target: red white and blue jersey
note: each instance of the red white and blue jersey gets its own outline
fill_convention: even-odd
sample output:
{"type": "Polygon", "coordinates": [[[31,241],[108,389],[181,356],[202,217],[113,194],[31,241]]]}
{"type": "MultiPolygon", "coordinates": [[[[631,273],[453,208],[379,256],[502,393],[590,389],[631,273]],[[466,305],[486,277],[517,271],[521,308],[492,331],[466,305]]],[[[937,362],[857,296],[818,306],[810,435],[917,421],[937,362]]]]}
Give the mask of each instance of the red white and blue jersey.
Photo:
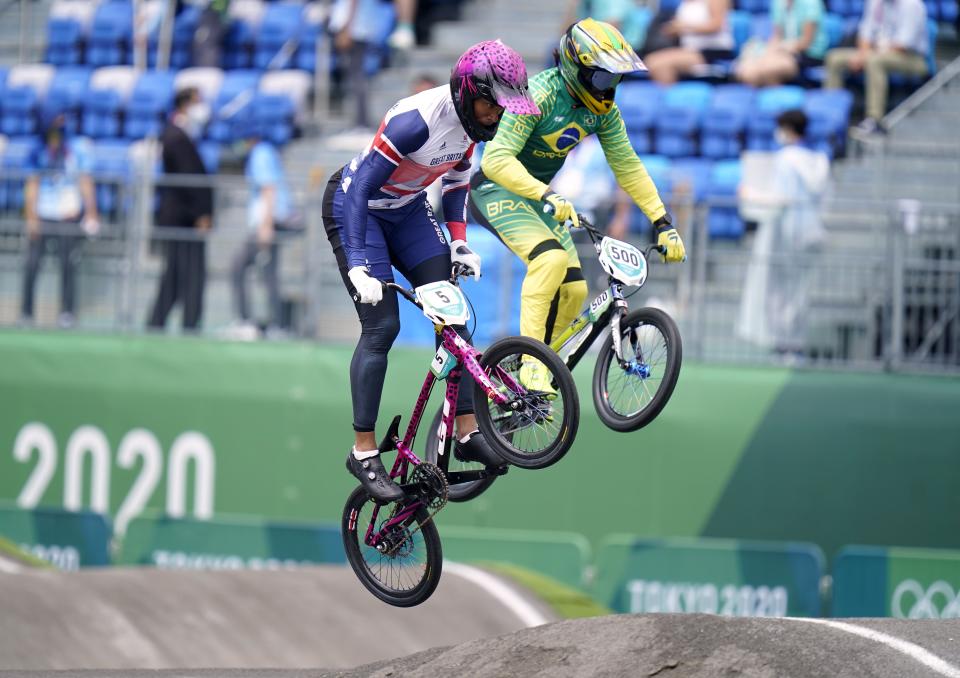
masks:
{"type": "Polygon", "coordinates": [[[449,86],[443,85],[401,100],[388,111],[370,145],[343,169],[341,188],[345,195],[342,229],[349,266],[360,265],[368,210],[391,210],[406,206],[416,200],[425,200],[425,189],[442,176],[444,215],[453,239],[463,239],[465,231],[465,210],[474,144],[465,132],[454,107],[449,86]]]}

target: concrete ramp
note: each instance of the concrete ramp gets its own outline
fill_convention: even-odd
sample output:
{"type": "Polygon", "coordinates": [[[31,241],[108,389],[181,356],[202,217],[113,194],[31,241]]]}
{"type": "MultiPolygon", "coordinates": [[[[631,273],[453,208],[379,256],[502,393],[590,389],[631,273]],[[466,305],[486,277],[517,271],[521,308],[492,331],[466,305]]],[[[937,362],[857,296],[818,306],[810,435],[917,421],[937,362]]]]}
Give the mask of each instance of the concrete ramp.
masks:
{"type": "MultiPolygon", "coordinates": [[[[0,669],[45,670],[55,669],[272,668],[354,667],[369,662],[517,631],[530,623],[511,602],[511,595],[491,596],[490,587],[447,568],[434,596],[418,608],[400,610],[381,603],[366,591],[347,567],[319,567],[281,571],[168,571],[143,568],[115,568],[74,572],[28,571],[0,576],[0,669]]],[[[511,589],[514,603],[519,592],[511,589]]]]}

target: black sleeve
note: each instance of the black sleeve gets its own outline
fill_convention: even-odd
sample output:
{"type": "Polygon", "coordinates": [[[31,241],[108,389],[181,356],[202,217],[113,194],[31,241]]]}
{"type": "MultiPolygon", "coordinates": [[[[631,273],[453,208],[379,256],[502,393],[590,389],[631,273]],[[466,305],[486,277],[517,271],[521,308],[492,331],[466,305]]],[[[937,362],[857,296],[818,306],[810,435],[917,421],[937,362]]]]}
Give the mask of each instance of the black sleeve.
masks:
{"type": "MultiPolygon", "coordinates": [[[[182,133],[167,135],[163,148],[163,164],[165,172],[171,174],[182,174],[205,175],[207,172],[195,144],[186,134],[182,133]]],[[[185,215],[189,220],[191,225],[200,217],[212,215],[213,194],[210,187],[192,187],[180,186],[175,188],[173,192],[185,215]]]]}

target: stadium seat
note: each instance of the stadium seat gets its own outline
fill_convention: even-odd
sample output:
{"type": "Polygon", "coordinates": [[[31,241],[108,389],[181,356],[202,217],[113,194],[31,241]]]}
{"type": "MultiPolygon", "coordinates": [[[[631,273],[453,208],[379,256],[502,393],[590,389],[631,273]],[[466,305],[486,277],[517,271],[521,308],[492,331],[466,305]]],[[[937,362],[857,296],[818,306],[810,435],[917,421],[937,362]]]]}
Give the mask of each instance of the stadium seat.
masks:
{"type": "Polygon", "coordinates": [[[121,136],[121,113],[137,81],[137,72],[130,66],[112,66],[98,69],[92,75],[89,88],[84,100],[81,130],[83,134],[95,139],[121,136]]]}
{"type": "Polygon", "coordinates": [[[940,7],[939,20],[944,23],[956,23],[958,16],[958,0],[941,0],[940,7]]]}
{"type": "Polygon", "coordinates": [[[198,146],[198,151],[208,174],[216,174],[219,169],[221,153],[221,147],[219,143],[212,141],[203,141],[198,146]]]}
{"type": "Polygon", "coordinates": [[[211,119],[206,131],[207,138],[220,143],[229,143],[235,141],[242,134],[241,130],[252,116],[252,102],[257,90],[261,72],[252,70],[228,71],[224,78],[219,92],[213,103],[211,119]]]}
{"type": "Polygon", "coordinates": [[[98,141],[93,147],[93,176],[96,186],[96,194],[98,210],[112,220],[116,219],[120,211],[125,207],[123,197],[120,192],[119,187],[126,184],[130,175],[130,142],[125,140],[98,141]]]}
{"type": "Polygon", "coordinates": [[[307,113],[307,99],[314,80],[309,72],[297,70],[287,70],[285,71],[271,71],[264,74],[260,82],[259,92],[268,95],[281,95],[289,99],[293,106],[295,116],[298,123],[304,120],[307,113]]]}
{"type": "Polygon", "coordinates": [[[40,144],[39,138],[32,136],[26,137],[12,137],[7,139],[0,165],[9,178],[0,183],[1,192],[0,201],[6,209],[19,212],[23,207],[23,187],[26,176],[32,167],[34,155],[40,144]]]}
{"type": "Polygon", "coordinates": [[[316,72],[317,50],[317,41],[323,39],[324,29],[325,13],[322,6],[319,2],[309,2],[305,7],[298,37],[298,43],[295,58],[295,67],[312,73],[316,72]]]}
{"type": "Polygon", "coordinates": [[[133,25],[133,15],[131,3],[125,0],[108,0],[97,8],[90,31],[85,62],[93,66],[103,66],[127,64],[132,63],[132,53],[131,44],[133,25]]]}
{"type": "Polygon", "coordinates": [[[728,160],[715,163],[711,169],[706,199],[714,204],[708,209],[707,226],[709,236],[713,238],[720,238],[739,239],[744,234],[744,224],[739,215],[736,203],[736,197],[741,175],[741,169],[739,160],[728,160]]]}
{"type": "MultiPolygon", "coordinates": [[[[667,202],[672,192],[671,167],[671,159],[658,155],[642,155],[641,160],[664,201],[667,202]]],[[[649,232],[653,226],[640,209],[636,205],[632,205],[629,219],[631,231],[643,233],[649,232]]]]}
{"type": "Polygon", "coordinates": [[[662,105],[656,110],[654,144],[656,153],[669,157],[693,156],[698,154],[697,139],[704,114],[710,102],[712,94],[712,86],[701,82],[682,82],[666,89],[661,99],[662,105]]]}
{"type": "Polygon", "coordinates": [[[224,72],[218,68],[194,67],[181,70],[176,76],[174,86],[175,93],[189,87],[194,87],[198,89],[203,99],[208,102],[215,101],[220,91],[224,78],[224,72]]]}
{"type": "MultiPolygon", "coordinates": [[[[193,39],[201,12],[201,8],[195,5],[186,5],[182,11],[175,17],[171,40],[170,61],[169,65],[173,69],[182,69],[190,66],[193,39]]],[[[158,24],[148,37],[148,63],[150,68],[156,68],[159,42],[160,27],[158,24]]]]}
{"type": "Polygon", "coordinates": [[[775,146],[773,138],[776,117],[785,110],[803,108],[805,98],[804,91],[800,86],[789,86],[773,87],[759,90],[755,99],[755,104],[751,110],[748,120],[747,148],[751,150],[773,150],[775,146]]]}
{"type": "Polygon", "coordinates": [[[675,203],[680,198],[691,199],[695,202],[699,202],[706,198],[709,188],[713,162],[709,159],[693,157],[673,160],[670,167],[670,182],[675,203]]]}
{"type": "Polygon", "coordinates": [[[735,45],[734,49],[738,54],[744,45],[750,37],[752,18],[748,12],[740,10],[735,10],[728,13],[728,21],[734,40],[735,45]]]}
{"type": "Polygon", "coordinates": [[[847,135],[853,101],[853,94],[847,90],[812,90],[807,93],[804,110],[810,120],[806,135],[813,147],[826,152],[832,157],[843,152],[847,135]]]}
{"type": "Polygon", "coordinates": [[[766,41],[771,37],[773,29],[772,21],[767,13],[763,15],[756,15],[751,17],[750,26],[750,37],[759,40],[766,41]]]}
{"type": "Polygon", "coordinates": [[[714,88],[710,104],[703,118],[700,147],[700,155],[709,158],[720,159],[737,157],[743,148],[746,124],[756,91],[751,87],[744,85],[722,85],[714,88]]]}
{"type": "Polygon", "coordinates": [[[264,138],[277,145],[282,145],[288,142],[294,135],[294,128],[295,108],[291,99],[283,95],[277,94],[265,94],[259,93],[254,99],[252,105],[252,116],[253,122],[264,138]]]}
{"type": "Polygon", "coordinates": [[[256,69],[279,69],[296,67],[295,59],[301,27],[303,23],[303,4],[280,2],[268,5],[262,19],[255,41],[253,64],[256,69]]]}
{"type": "Polygon", "coordinates": [[[147,71],[139,78],[127,104],[124,125],[124,136],[130,139],[139,139],[146,136],[157,135],[161,132],[165,118],[172,105],[174,76],[169,72],[147,71]]]}
{"type": "Polygon", "coordinates": [[[222,62],[223,67],[227,69],[247,69],[253,66],[253,55],[255,39],[265,10],[265,4],[259,0],[233,0],[230,4],[228,11],[230,23],[225,35],[222,62]]]}
{"type": "Polygon", "coordinates": [[[80,117],[85,96],[88,89],[91,77],[91,69],[85,66],[69,66],[59,68],[54,76],[41,107],[41,120],[50,121],[56,116],[61,114],[65,115],[65,122],[68,133],[73,134],[78,132],[80,128],[80,117]]]}
{"type": "Polygon", "coordinates": [[[651,132],[655,122],[658,108],[663,96],[664,89],[656,83],[646,81],[632,82],[624,82],[616,91],[616,101],[627,130],[632,145],[635,151],[640,154],[649,153],[652,147],[651,138],[651,132]]]}
{"type": "Polygon", "coordinates": [[[37,118],[40,99],[35,90],[28,86],[8,86],[3,92],[3,102],[2,115],[0,115],[0,133],[9,136],[24,136],[38,133],[37,118]]]}
{"type": "Polygon", "coordinates": [[[47,23],[47,43],[44,60],[48,63],[59,66],[75,65],[82,63],[83,26],[74,18],[50,18],[47,23]]]}
{"type": "Polygon", "coordinates": [[[7,74],[5,86],[9,88],[18,87],[28,87],[34,90],[39,99],[43,99],[46,95],[54,76],[56,68],[49,64],[19,64],[11,67],[7,74]]]}

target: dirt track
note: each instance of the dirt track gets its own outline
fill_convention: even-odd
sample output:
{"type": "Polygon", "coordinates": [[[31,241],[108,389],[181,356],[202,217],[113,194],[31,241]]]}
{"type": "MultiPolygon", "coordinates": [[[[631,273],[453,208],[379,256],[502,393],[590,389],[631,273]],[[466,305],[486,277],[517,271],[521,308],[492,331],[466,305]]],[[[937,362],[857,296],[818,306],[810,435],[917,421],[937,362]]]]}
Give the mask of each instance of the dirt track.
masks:
{"type": "Polygon", "coordinates": [[[434,599],[419,608],[399,611],[379,604],[340,567],[281,572],[171,572],[117,569],[70,574],[42,571],[0,577],[0,667],[41,670],[0,672],[2,678],[122,678],[326,678],[467,676],[471,678],[617,676],[679,678],[823,678],[960,678],[960,620],[926,621],[880,620],[809,621],[794,619],[740,619],[701,615],[623,615],[562,622],[522,629],[516,615],[461,577],[446,575],[434,599]],[[222,667],[209,669],[135,670],[166,667],[222,667]],[[395,657],[430,646],[417,654],[366,663],[379,657],[395,657]],[[291,667],[284,670],[259,670],[255,667],[291,667]],[[76,670],[102,667],[94,672],[76,670]]]}

